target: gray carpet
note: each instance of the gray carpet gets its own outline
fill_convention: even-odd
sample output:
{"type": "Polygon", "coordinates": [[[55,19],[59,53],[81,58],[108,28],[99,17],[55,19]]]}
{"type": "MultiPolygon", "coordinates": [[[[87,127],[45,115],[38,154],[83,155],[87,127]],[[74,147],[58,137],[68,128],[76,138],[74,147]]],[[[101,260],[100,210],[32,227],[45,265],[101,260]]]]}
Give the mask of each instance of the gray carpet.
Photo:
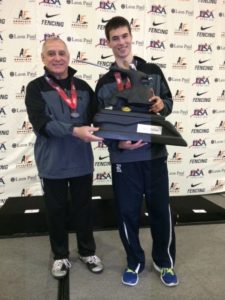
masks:
{"type": "MultiPolygon", "coordinates": [[[[153,270],[150,253],[152,244],[150,236],[149,229],[143,227],[140,231],[140,236],[146,255],[146,268],[140,276],[139,284],[134,287],[127,287],[121,284],[121,273],[125,266],[125,256],[119,238],[117,230],[107,231],[96,231],[97,254],[103,259],[106,268],[102,274],[91,274],[78,258],[74,234],[70,234],[70,243],[72,267],[70,273],[70,300],[149,300],[181,300],[224,300],[225,290],[224,278],[225,260],[225,224],[210,224],[208,225],[176,226],[177,252],[176,271],[180,281],[180,285],[172,288],[165,287],[160,281],[158,274],[153,270]]],[[[28,237],[0,239],[0,255],[1,259],[0,276],[0,300],[57,300],[58,282],[52,278],[49,271],[52,262],[47,235],[46,236],[28,237]]],[[[225,207],[225,199],[223,195],[216,196],[207,198],[220,206],[225,207]]]]}
{"type": "Polygon", "coordinates": [[[48,270],[50,266],[51,260],[49,250],[49,243],[47,235],[42,237],[12,238],[0,239],[0,255],[1,259],[0,270],[0,300],[57,300],[57,288],[58,286],[56,280],[53,280],[48,270]]]}

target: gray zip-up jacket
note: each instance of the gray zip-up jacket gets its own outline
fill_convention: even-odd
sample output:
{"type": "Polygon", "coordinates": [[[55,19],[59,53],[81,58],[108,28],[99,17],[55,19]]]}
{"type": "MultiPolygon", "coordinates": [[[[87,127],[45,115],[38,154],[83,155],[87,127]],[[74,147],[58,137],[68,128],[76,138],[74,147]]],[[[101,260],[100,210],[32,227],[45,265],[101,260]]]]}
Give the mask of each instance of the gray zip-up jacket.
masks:
{"type": "Polygon", "coordinates": [[[44,76],[35,79],[27,85],[26,92],[25,102],[29,119],[33,127],[36,137],[34,151],[35,159],[40,178],[58,179],[76,177],[93,173],[93,155],[91,145],[72,135],[72,126],[91,125],[93,116],[96,111],[96,104],[93,91],[89,85],[84,81],[78,78],[74,77],[75,70],[69,67],[69,76],[67,79],[58,81],[50,75],[45,68],[46,74],[50,77],[70,95],[70,89],[71,79],[74,82],[78,96],[78,103],[77,110],[80,116],[74,119],[71,115],[71,110],[67,104],[61,98],[55,89],[48,84],[44,76]]]}

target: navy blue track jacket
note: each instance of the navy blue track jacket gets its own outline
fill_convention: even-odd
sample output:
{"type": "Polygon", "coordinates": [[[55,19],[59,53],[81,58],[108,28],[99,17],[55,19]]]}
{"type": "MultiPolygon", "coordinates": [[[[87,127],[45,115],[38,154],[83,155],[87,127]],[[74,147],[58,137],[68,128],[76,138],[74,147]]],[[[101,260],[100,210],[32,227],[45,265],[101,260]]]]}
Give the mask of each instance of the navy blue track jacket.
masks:
{"type": "MultiPolygon", "coordinates": [[[[132,150],[122,150],[117,147],[118,141],[112,140],[105,141],[108,148],[110,155],[110,159],[112,163],[117,163],[130,162],[151,160],[154,159],[167,156],[166,146],[161,144],[157,144],[149,143],[145,146],[138,149],[132,150]]],[[[163,73],[159,67],[156,64],[148,63],[144,60],[136,56],[134,58],[134,62],[136,69],[146,74],[151,75],[154,92],[155,95],[160,97],[163,101],[165,106],[163,110],[159,113],[164,117],[168,116],[172,112],[173,102],[171,92],[168,85],[163,73]]],[[[111,97],[117,90],[117,86],[114,74],[111,70],[100,78],[96,87],[96,96],[98,100],[98,105],[100,109],[106,108],[111,97]]]]}

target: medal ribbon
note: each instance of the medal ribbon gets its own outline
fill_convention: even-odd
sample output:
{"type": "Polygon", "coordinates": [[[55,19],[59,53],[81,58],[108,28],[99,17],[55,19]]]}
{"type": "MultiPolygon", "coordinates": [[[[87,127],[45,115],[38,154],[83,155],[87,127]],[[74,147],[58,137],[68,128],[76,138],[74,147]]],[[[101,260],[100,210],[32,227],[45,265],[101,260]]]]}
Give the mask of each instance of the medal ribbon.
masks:
{"type": "Polygon", "coordinates": [[[129,78],[127,77],[125,84],[123,83],[120,72],[115,72],[114,74],[117,84],[117,89],[118,91],[122,91],[122,90],[131,88],[131,82],[129,78]]]}
{"type": "Polygon", "coordinates": [[[74,110],[77,108],[77,100],[78,102],[77,92],[74,84],[72,80],[71,81],[71,97],[68,96],[60,86],[55,83],[52,79],[47,76],[45,76],[45,78],[49,85],[56,90],[58,94],[61,98],[63,100],[64,100],[69,107],[74,110]]]}

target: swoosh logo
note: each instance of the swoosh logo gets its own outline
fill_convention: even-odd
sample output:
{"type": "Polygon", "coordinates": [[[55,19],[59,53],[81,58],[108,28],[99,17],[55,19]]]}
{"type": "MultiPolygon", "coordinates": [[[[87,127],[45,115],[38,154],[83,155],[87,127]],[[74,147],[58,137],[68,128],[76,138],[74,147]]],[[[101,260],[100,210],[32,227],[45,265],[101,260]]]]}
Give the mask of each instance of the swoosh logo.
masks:
{"type": "Polygon", "coordinates": [[[106,156],[99,156],[99,160],[103,160],[109,157],[108,155],[106,156]]]}
{"type": "Polygon", "coordinates": [[[109,21],[102,18],[101,22],[103,23],[107,23],[109,21]]]}
{"type": "Polygon", "coordinates": [[[194,154],[193,157],[196,158],[203,155],[205,153],[200,153],[202,154],[194,154]]]}
{"type": "Polygon", "coordinates": [[[197,183],[199,184],[191,184],[191,187],[195,187],[201,184],[202,183],[197,183]]]}
{"type": "Polygon", "coordinates": [[[197,128],[204,125],[205,124],[207,123],[202,123],[200,124],[195,124],[196,129],[197,128]]]}
{"type": "Polygon", "coordinates": [[[101,55],[101,59],[103,59],[103,60],[113,56],[114,55],[106,55],[108,56],[101,55]]]}
{"type": "Polygon", "coordinates": [[[197,92],[196,94],[197,96],[201,96],[207,93],[208,92],[201,92],[203,93],[197,92]]]}
{"type": "Polygon", "coordinates": [[[201,26],[201,30],[203,30],[203,31],[208,29],[212,27],[213,26],[209,26],[205,27],[201,26]]]}
{"type": "Polygon", "coordinates": [[[208,61],[209,61],[209,59],[205,60],[201,60],[200,58],[199,63],[200,64],[202,64],[208,61]]]}
{"type": "Polygon", "coordinates": [[[164,57],[153,57],[152,55],[151,60],[153,61],[158,60],[164,57]]]}
{"type": "Polygon", "coordinates": [[[157,23],[153,21],[153,24],[152,22],[153,26],[158,26],[164,24],[166,22],[163,22],[157,23]]]}
{"type": "Polygon", "coordinates": [[[45,18],[50,18],[60,15],[58,14],[49,15],[47,12],[45,16],[47,17],[45,18]]]}

